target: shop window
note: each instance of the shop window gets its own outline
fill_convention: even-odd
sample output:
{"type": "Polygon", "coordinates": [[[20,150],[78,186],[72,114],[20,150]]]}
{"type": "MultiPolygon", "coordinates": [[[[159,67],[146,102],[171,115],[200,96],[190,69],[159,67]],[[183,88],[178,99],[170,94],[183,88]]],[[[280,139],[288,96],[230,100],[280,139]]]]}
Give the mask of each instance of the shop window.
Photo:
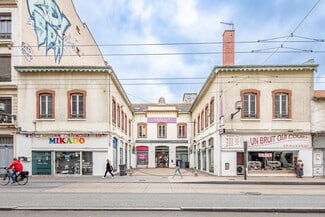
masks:
{"type": "Polygon", "coordinates": [[[294,171],[295,165],[295,161],[297,158],[298,152],[290,151],[276,152],[270,151],[266,151],[264,152],[249,152],[248,161],[248,168],[250,172],[255,173],[263,172],[268,173],[293,173],[294,171]]]}
{"type": "Polygon", "coordinates": [[[12,29],[12,23],[11,14],[7,13],[3,13],[5,14],[0,14],[0,39],[11,39],[12,29]]]}
{"type": "Polygon", "coordinates": [[[93,166],[92,161],[93,163],[93,157],[92,152],[82,152],[82,175],[92,175],[93,173],[93,166]]]}
{"type": "Polygon", "coordinates": [[[289,90],[276,90],[272,92],[273,104],[273,118],[280,119],[285,118],[283,119],[291,118],[291,91],[289,90]]]}
{"type": "Polygon", "coordinates": [[[61,174],[80,174],[80,152],[56,152],[55,155],[56,155],[55,162],[56,173],[61,174]]]}
{"type": "Polygon", "coordinates": [[[259,118],[260,98],[260,93],[258,90],[254,90],[250,89],[251,90],[245,90],[241,91],[241,96],[243,105],[242,114],[242,118],[259,118]]]}
{"type": "Polygon", "coordinates": [[[11,81],[11,56],[9,55],[0,55],[0,67],[1,65],[0,72],[0,82],[6,82],[11,81]]]}
{"type": "Polygon", "coordinates": [[[179,123],[177,126],[178,131],[177,134],[178,138],[186,138],[187,136],[187,125],[184,123],[179,123]]]}
{"type": "Polygon", "coordinates": [[[55,118],[54,112],[55,104],[55,100],[54,95],[55,97],[55,92],[50,90],[43,90],[41,91],[37,91],[36,95],[37,99],[37,118],[43,119],[54,118],[55,118]]]}
{"type": "Polygon", "coordinates": [[[136,146],[137,160],[137,165],[142,166],[147,166],[148,164],[148,147],[146,146],[138,146],[137,148],[136,146]]]}
{"type": "Polygon", "coordinates": [[[69,101],[68,102],[69,114],[69,118],[76,119],[82,119],[86,118],[86,91],[78,90],[68,91],[68,97],[69,101]]]}
{"type": "Polygon", "coordinates": [[[209,152],[209,172],[214,172],[214,139],[212,138],[210,138],[208,142],[209,144],[209,150],[208,148],[209,152]]]}
{"type": "Polygon", "coordinates": [[[146,138],[147,136],[147,124],[145,123],[138,123],[137,132],[138,138],[146,138]]]}

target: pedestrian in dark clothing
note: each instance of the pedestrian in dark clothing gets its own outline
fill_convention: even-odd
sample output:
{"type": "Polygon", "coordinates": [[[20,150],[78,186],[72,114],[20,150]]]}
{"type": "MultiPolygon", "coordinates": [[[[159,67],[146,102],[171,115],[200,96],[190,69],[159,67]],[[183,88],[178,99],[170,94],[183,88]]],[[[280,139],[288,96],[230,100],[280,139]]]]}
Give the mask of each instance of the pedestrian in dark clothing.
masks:
{"type": "Polygon", "coordinates": [[[112,165],[111,165],[109,160],[107,158],[106,165],[106,170],[104,175],[103,178],[105,178],[108,172],[110,173],[113,178],[114,176],[115,175],[111,172],[113,172],[113,168],[112,165]]]}
{"type": "Polygon", "coordinates": [[[303,169],[304,165],[302,161],[302,160],[299,159],[297,163],[296,164],[296,177],[298,178],[302,178],[303,174],[303,169]]]}

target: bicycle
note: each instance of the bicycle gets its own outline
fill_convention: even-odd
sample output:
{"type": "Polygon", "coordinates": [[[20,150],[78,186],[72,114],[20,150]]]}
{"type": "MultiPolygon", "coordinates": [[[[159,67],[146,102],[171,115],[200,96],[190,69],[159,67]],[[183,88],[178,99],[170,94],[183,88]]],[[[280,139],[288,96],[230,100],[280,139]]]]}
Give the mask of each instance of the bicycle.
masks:
{"type": "MultiPolygon", "coordinates": [[[[16,183],[18,183],[18,185],[26,185],[28,182],[28,178],[29,172],[27,171],[24,171],[16,173],[15,180],[16,183]]],[[[1,173],[0,176],[0,184],[3,185],[7,185],[9,184],[11,179],[11,175],[9,171],[5,166],[4,168],[1,168],[6,170],[6,173],[1,173]]]]}

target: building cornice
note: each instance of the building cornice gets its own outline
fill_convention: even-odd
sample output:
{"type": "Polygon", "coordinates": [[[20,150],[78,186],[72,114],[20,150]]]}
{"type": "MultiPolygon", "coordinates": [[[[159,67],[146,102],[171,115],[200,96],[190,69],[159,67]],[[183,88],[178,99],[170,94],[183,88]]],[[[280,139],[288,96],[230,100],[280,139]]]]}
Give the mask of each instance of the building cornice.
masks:
{"type": "Polygon", "coordinates": [[[111,67],[109,66],[15,66],[15,69],[20,73],[25,73],[44,72],[105,72],[110,73],[111,71],[111,67]]]}
{"type": "Polygon", "coordinates": [[[299,71],[308,70],[316,70],[316,69],[318,66],[318,64],[297,64],[295,65],[245,65],[225,66],[215,66],[213,71],[215,72],[222,71],[289,71],[296,70],[294,71],[301,70],[299,71]]]}

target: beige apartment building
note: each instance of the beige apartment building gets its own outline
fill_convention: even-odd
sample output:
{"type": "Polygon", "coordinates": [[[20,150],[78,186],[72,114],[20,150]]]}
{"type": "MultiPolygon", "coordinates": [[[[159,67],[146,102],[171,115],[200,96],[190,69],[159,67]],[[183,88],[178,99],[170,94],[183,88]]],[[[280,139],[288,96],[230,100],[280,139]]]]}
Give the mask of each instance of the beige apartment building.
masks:
{"type": "Polygon", "coordinates": [[[104,59],[95,41],[85,23],[81,21],[76,12],[72,0],[64,0],[46,1],[41,4],[36,0],[26,1],[1,1],[0,14],[1,24],[8,23],[8,29],[1,29],[0,49],[2,62],[1,67],[9,75],[0,83],[0,103],[8,103],[4,108],[8,123],[1,123],[1,156],[9,156],[2,164],[6,165],[13,156],[19,157],[22,161],[26,170],[30,170],[32,174],[51,174],[104,175],[106,159],[110,159],[115,169],[119,171],[119,164],[129,168],[131,164],[131,120],[133,115],[131,105],[111,66],[104,59]],[[3,150],[8,146],[12,151],[3,150]],[[2,145],[7,140],[7,146],[2,145]],[[8,69],[3,68],[8,65],[8,69]]]}
{"type": "MultiPolygon", "coordinates": [[[[191,108],[191,116],[193,124],[194,136],[190,147],[191,153],[192,166],[204,171],[220,176],[232,176],[241,175],[245,173],[249,175],[295,175],[295,162],[299,159],[303,160],[305,167],[305,176],[313,176],[313,153],[311,127],[311,108],[310,104],[313,98],[314,90],[314,73],[317,68],[317,64],[281,65],[234,65],[234,57],[227,52],[228,57],[224,59],[224,66],[215,66],[191,108]],[[247,143],[247,148],[244,153],[244,143],[247,143]]],[[[227,30],[224,34],[224,41],[234,37],[234,30],[227,30]]],[[[224,49],[229,51],[228,46],[235,46],[229,42],[224,45],[224,49]]]]}
{"type": "Polygon", "coordinates": [[[19,44],[20,36],[21,36],[19,32],[14,32],[11,30],[19,28],[19,17],[17,1],[13,0],[0,1],[0,166],[4,166],[12,160],[12,156],[15,155],[15,134],[17,130],[17,74],[12,66],[19,64],[19,60],[15,57],[19,55],[19,47],[14,46],[19,44]]]}
{"type": "Polygon", "coordinates": [[[191,106],[193,94],[184,94],[183,103],[173,104],[167,103],[163,97],[160,98],[157,103],[141,104],[133,104],[134,116],[134,134],[135,138],[134,139],[136,151],[136,167],[143,168],[164,168],[175,167],[176,158],[180,160],[182,167],[189,168],[189,143],[191,136],[191,131],[190,114],[189,110],[191,106]]]}

